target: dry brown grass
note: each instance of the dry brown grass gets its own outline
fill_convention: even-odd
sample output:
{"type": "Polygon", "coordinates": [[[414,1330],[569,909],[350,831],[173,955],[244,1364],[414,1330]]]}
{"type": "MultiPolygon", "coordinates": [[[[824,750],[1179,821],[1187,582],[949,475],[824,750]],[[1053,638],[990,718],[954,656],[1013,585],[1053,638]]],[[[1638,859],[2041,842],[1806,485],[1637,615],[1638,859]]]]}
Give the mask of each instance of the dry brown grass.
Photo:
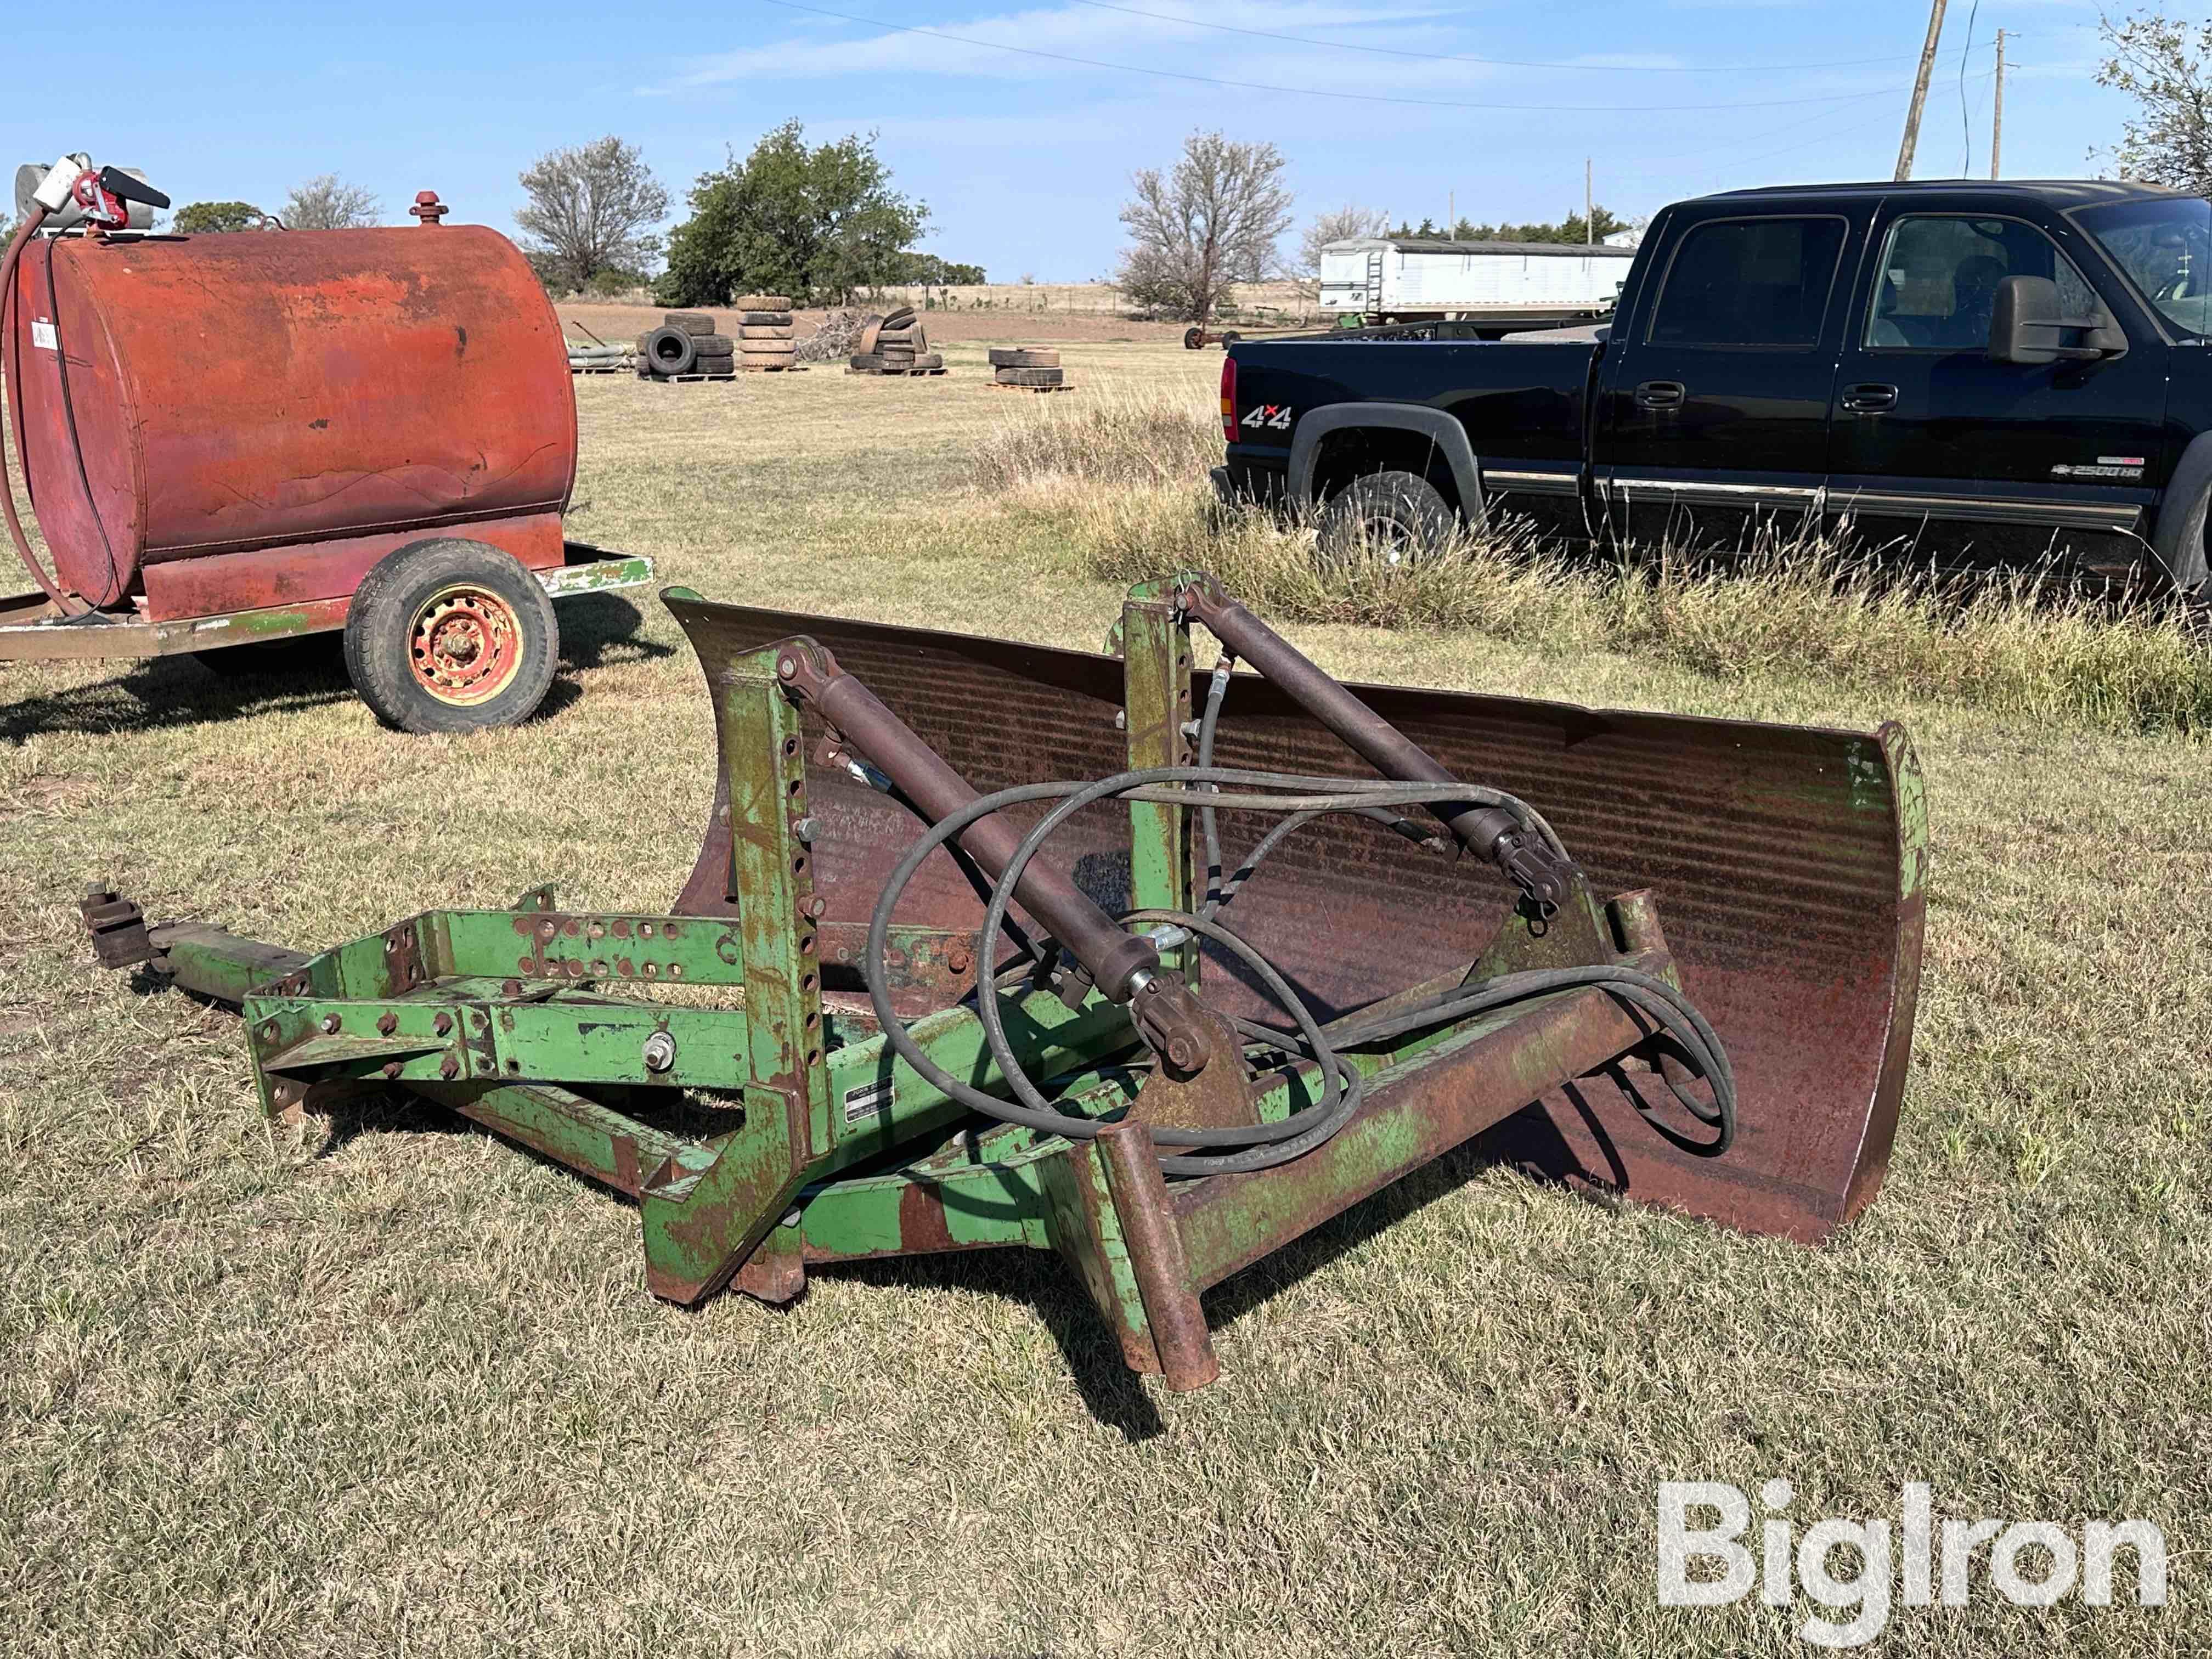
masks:
{"type": "Polygon", "coordinates": [[[2018,714],[2119,730],[2203,727],[2212,718],[2212,651],[2200,617],[2162,599],[2111,601],[2031,572],[2001,580],[1943,578],[1904,571],[1882,550],[1808,536],[1761,538],[1724,568],[1662,552],[1611,562],[1560,556],[1511,521],[1457,541],[1409,568],[1380,559],[1327,560],[1316,552],[1315,522],[1245,512],[1224,518],[1197,477],[1219,458],[1218,428],[1181,399],[1133,391],[1012,422],[977,466],[982,483],[1066,528],[1090,574],[1113,582],[1139,580],[1169,565],[1209,568],[1237,591],[1299,620],[1477,634],[1558,652],[1618,651],[1668,661],[1727,682],[1752,683],[1808,677],[1856,689],[1960,702],[2018,714]]]}
{"type": "MultiPolygon", "coordinates": [[[[634,1212],[447,1115],[375,1096],[331,1115],[299,1146],[263,1127],[234,1022],[90,968],[71,902],[86,874],[111,872],[151,908],[309,946],[370,931],[427,904],[501,903],[537,880],[606,907],[663,904],[687,869],[712,782],[712,734],[699,675],[657,605],[565,612],[570,662],[544,719],[501,734],[414,740],[381,732],[333,674],[221,684],[190,663],[0,672],[0,1644],[21,1655],[1178,1654],[1786,1653],[1804,1607],[1670,1613],[1653,1605],[1650,1512],[1659,1478],[1793,1479],[1801,1516],[1892,1514],[1901,1480],[1927,1479],[1951,1514],[2153,1516],[2177,1552],[2165,1613],[1899,1609],[1885,1651],[1953,1656],[2202,1652],[2212,1511],[2212,1150],[2208,1150],[2212,776],[2199,746],[1802,673],[1723,680],[1668,658],[1461,630],[1295,623],[1291,634],[1337,672],[1413,683],[1823,723],[1908,719],[1929,773],[1937,860],[1919,1038],[1889,1186],[1863,1224],[1823,1251],[1735,1237],[1650,1212],[1613,1212],[1452,1159],[1209,1297],[1227,1379],[1187,1398],[1132,1382],[1052,1261],[976,1256],[827,1274],[787,1313],[727,1297],[687,1316],[644,1297],[634,1212]]],[[[1202,414],[1212,368],[1171,349],[1069,353],[1085,392],[1019,404],[957,380],[913,384],[817,373],[694,388],[586,380],[581,532],[659,557],[663,576],[716,595],[1095,647],[1119,601],[1066,520],[969,491],[1000,423],[1133,382],[1182,375],[1202,414]]]]}

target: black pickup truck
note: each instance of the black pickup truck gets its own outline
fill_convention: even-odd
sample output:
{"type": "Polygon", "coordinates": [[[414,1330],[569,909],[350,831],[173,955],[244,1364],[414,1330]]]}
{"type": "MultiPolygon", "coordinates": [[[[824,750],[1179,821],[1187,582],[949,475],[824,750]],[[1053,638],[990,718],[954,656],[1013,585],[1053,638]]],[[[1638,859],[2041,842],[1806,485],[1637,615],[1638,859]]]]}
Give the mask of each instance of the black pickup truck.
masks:
{"type": "Polygon", "coordinates": [[[1345,547],[1364,536],[1412,550],[1461,521],[1525,516],[1549,532],[1623,542],[1740,547],[1753,529],[1847,528],[1862,544],[1901,545],[1924,564],[2052,561],[2106,574],[2147,566],[2189,592],[2207,587],[2205,512],[2212,489],[2212,203],[2130,183],[1961,181],[1777,188],[1716,195],[1669,206],[1651,224],[1609,325],[1497,342],[1451,339],[1447,326],[1240,342],[1229,347],[1220,386],[1227,460],[1214,482],[1226,497],[1319,504],[1325,545],[1345,547]]]}

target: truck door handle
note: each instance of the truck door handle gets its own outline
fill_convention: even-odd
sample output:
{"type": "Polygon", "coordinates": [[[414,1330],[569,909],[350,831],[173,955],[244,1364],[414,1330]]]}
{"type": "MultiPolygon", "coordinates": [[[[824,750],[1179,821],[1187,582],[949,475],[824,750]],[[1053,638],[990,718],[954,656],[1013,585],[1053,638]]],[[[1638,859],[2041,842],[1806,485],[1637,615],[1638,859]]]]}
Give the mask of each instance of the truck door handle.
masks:
{"type": "Polygon", "coordinates": [[[1641,383],[1635,388],[1634,400],[1639,407],[1653,410],[1679,407],[1686,398],[1686,388],[1682,383],[1668,380],[1652,380],[1641,383]]]}
{"type": "Polygon", "coordinates": [[[1845,387],[1841,398],[1842,406],[1848,410],[1863,413],[1879,412],[1895,407],[1899,393],[1896,386],[1877,383],[1862,383],[1845,387]]]}

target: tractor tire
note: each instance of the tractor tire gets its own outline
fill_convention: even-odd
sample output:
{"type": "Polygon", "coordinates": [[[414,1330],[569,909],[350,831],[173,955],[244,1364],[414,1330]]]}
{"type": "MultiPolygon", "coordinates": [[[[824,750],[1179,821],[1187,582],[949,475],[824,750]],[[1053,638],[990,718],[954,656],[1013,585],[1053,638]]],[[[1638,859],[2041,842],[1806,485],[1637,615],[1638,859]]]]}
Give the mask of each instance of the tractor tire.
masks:
{"type": "Polygon", "coordinates": [[[854,372],[872,374],[881,374],[884,366],[884,359],[878,354],[872,352],[855,352],[848,359],[848,368],[854,372]]]}
{"type": "Polygon", "coordinates": [[[1000,368],[994,371],[994,379],[997,384],[1032,387],[1057,386],[1064,383],[1064,372],[1057,368],[1000,368]]]}
{"type": "Polygon", "coordinates": [[[744,355],[775,356],[789,356],[795,350],[794,342],[788,338],[775,339],[744,338],[736,343],[738,352],[744,355]]]}
{"type": "Polygon", "coordinates": [[[742,340],[787,341],[793,337],[793,326],[787,322],[781,324],[757,324],[749,322],[740,325],[738,337],[742,340]]]}
{"type": "Polygon", "coordinates": [[[761,312],[787,313],[792,309],[792,300],[787,296],[779,295],[747,295],[736,297],[732,302],[732,307],[741,312],[761,312]]]}
{"type": "Polygon", "coordinates": [[[1457,531],[1457,516],[1440,492],[1424,477],[1401,471],[1385,471],[1358,477],[1331,498],[1321,516],[1317,537],[1319,561],[1324,570],[1346,570],[1378,560],[1393,567],[1411,567],[1444,547],[1457,531]]]}
{"type": "Polygon", "coordinates": [[[695,356],[701,357],[732,355],[735,343],[732,337],[716,333],[693,335],[695,356]]]}
{"type": "Polygon", "coordinates": [[[1054,368],[1060,366],[1060,356],[1057,349],[1017,348],[1013,349],[992,349],[988,354],[988,361],[994,368],[1054,368]]]}
{"type": "Polygon", "coordinates": [[[904,328],[912,323],[918,314],[913,307],[902,307],[884,319],[884,326],[888,330],[896,330],[904,328]]]}
{"type": "Polygon", "coordinates": [[[740,328],[760,326],[775,326],[789,327],[793,322],[790,312],[763,311],[744,311],[739,313],[740,328]]]}
{"type": "Polygon", "coordinates": [[[552,682],[560,646],[551,600],[535,576],[509,553],[482,543],[441,537],[413,543],[387,556],[367,574],[353,595],[343,636],[344,660],[353,686],[380,720],[398,730],[417,733],[465,732],[514,725],[538,709],[552,682]]]}
{"type": "Polygon", "coordinates": [[[691,374],[713,376],[728,375],[735,372],[735,358],[731,356],[702,356],[696,358],[691,374]]]}
{"type": "Polygon", "coordinates": [[[675,328],[690,334],[702,337],[714,335],[716,328],[715,319],[709,314],[692,312],[671,312],[665,313],[663,326],[675,328]]]}
{"type": "Polygon", "coordinates": [[[909,367],[915,371],[939,369],[943,368],[942,354],[933,352],[916,353],[912,358],[909,367]]]}
{"type": "Polygon", "coordinates": [[[873,315],[862,319],[855,347],[856,350],[863,354],[874,353],[883,325],[883,319],[873,315]]]}
{"type": "Polygon", "coordinates": [[[647,333],[641,343],[642,358],[653,373],[667,378],[691,372],[697,353],[694,335],[678,326],[665,325],[647,333]]]}

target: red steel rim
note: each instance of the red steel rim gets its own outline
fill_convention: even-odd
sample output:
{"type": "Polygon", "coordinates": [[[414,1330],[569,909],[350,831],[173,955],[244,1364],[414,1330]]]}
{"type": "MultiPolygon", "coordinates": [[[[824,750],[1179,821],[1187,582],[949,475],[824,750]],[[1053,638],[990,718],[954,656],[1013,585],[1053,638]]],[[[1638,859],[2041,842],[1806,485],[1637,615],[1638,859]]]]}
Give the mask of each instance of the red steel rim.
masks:
{"type": "Polygon", "coordinates": [[[409,664],[416,681],[441,701],[453,704],[475,704],[495,697],[514,681],[521,666],[523,649],[519,617],[508,601],[488,589],[464,582],[440,590],[418,608],[409,633],[409,664]]]}

